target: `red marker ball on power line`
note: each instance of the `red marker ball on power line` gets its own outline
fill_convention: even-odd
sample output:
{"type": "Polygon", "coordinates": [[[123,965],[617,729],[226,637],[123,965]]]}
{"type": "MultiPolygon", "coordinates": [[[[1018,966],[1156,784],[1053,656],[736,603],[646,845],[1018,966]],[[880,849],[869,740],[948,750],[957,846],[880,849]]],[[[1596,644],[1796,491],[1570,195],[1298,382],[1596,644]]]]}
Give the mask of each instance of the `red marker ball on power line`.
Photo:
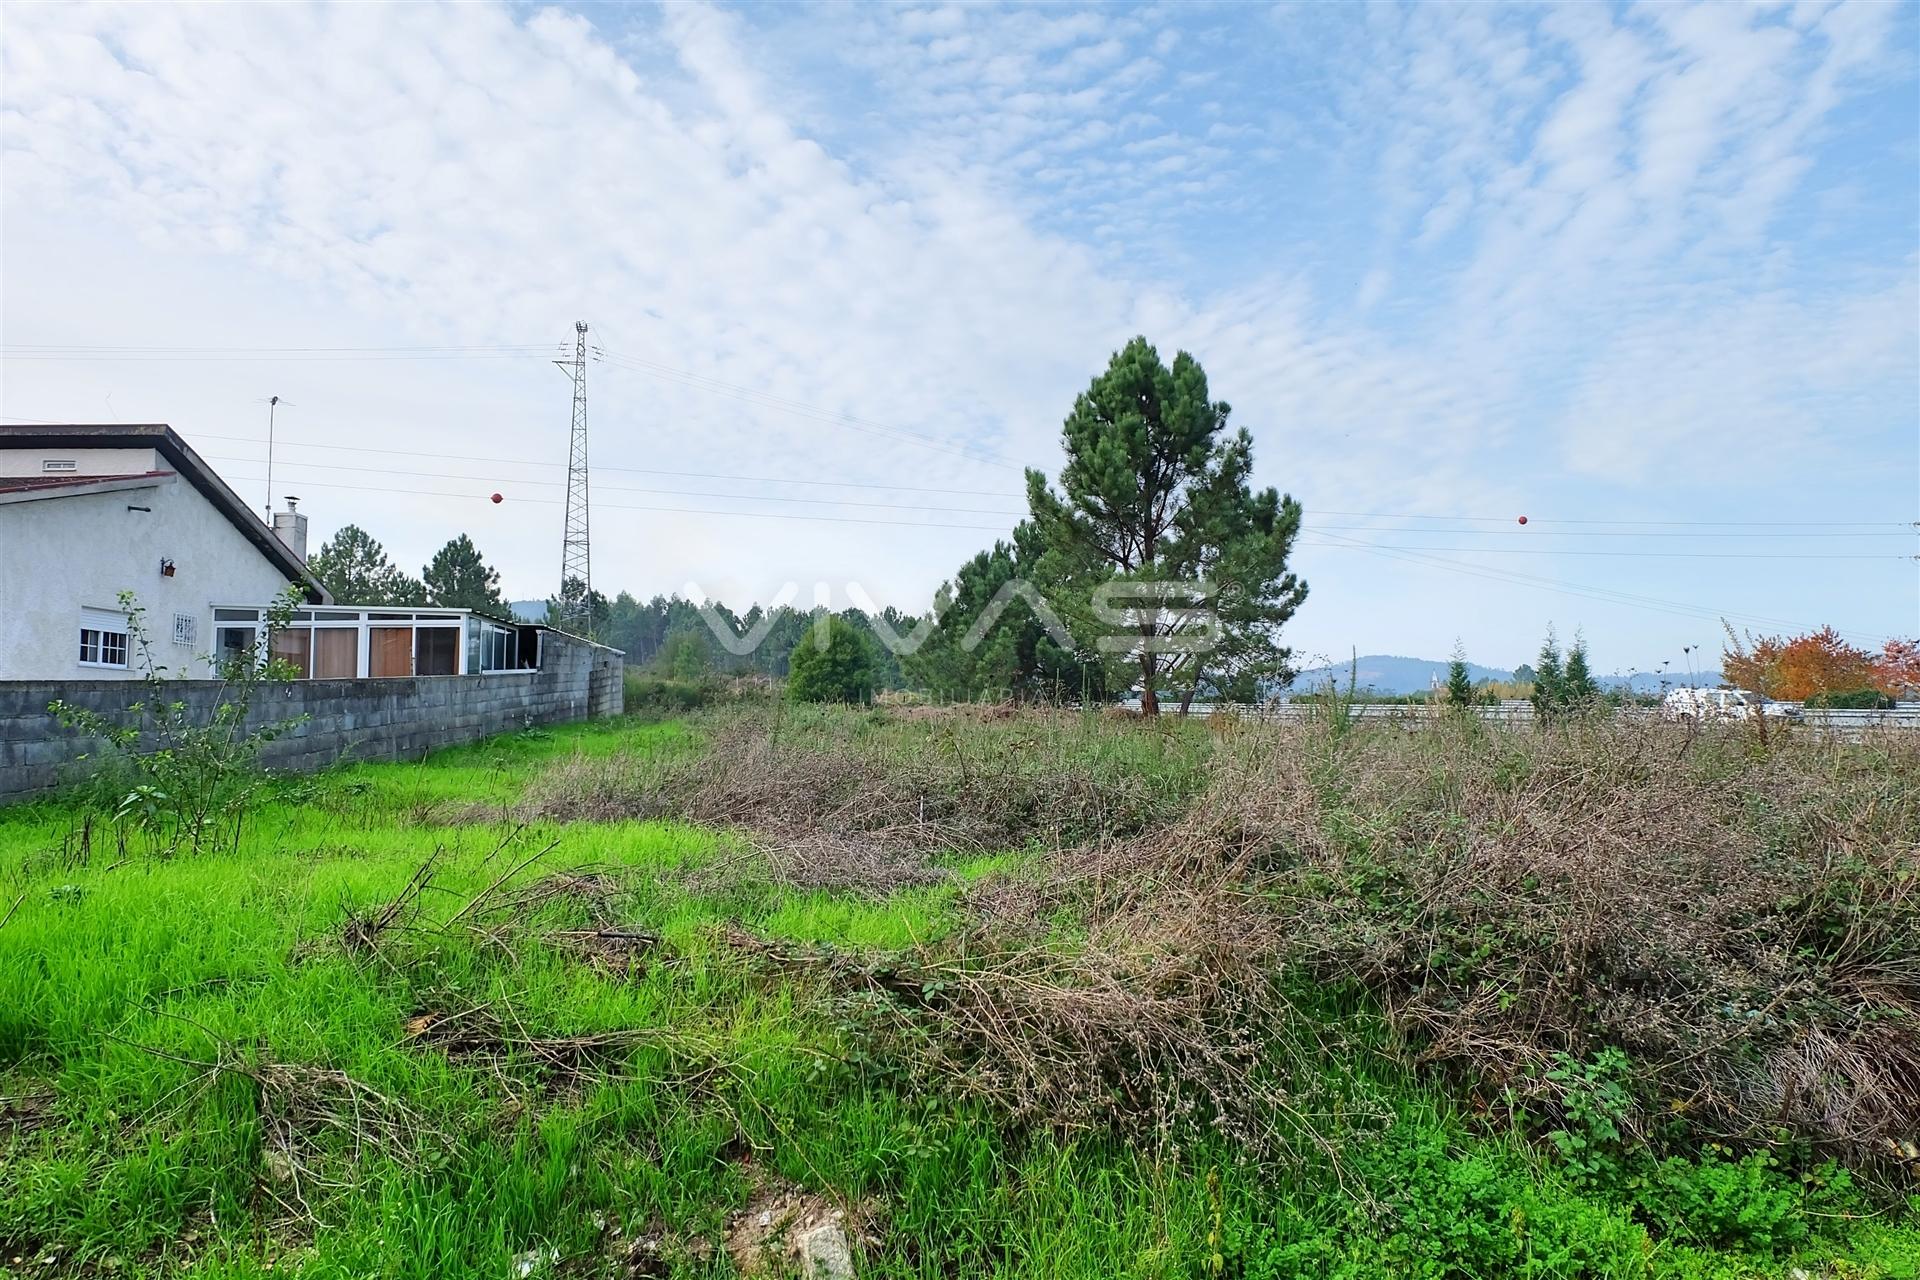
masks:
{"type": "MultiPolygon", "coordinates": [[[[497,492],[491,495],[491,501],[495,504],[500,504],[503,500],[503,495],[497,492]]],[[[1522,522],[1524,523],[1524,517],[1522,522]]]]}
{"type": "MultiPolygon", "coordinates": [[[[1528,518],[1525,514],[1518,517],[1518,524],[1525,526],[1528,522],[1528,518]]],[[[498,500],[497,495],[495,500],[498,500]]]]}

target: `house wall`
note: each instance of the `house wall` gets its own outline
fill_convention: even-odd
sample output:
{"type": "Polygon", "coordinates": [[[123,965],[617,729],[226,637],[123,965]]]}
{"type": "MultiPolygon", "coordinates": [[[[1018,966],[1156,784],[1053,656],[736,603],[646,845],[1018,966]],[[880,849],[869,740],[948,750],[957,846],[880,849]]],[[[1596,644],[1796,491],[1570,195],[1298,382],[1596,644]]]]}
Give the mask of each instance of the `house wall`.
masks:
{"type": "Polygon", "coordinates": [[[155,448],[75,448],[43,447],[25,448],[10,446],[0,450],[0,476],[37,476],[45,474],[43,463],[48,459],[71,460],[77,464],[71,474],[88,475],[109,475],[136,474],[168,468],[155,448]]]}
{"type": "MultiPolygon", "coordinates": [[[[191,484],[173,477],[149,487],[0,503],[0,681],[62,679],[121,680],[138,678],[138,672],[80,665],[78,636],[82,608],[118,610],[118,592],[132,590],[144,607],[156,665],[172,674],[199,677],[213,674],[199,659],[214,647],[210,609],[215,601],[269,601],[288,584],[285,575],[191,484]],[[175,612],[195,617],[195,641],[187,645],[172,641],[175,612]],[[174,561],[175,577],[160,575],[162,557],[174,561]]],[[[39,450],[33,455],[68,456],[56,450],[39,450]]]]}
{"type": "MultiPolygon", "coordinates": [[[[261,762],[273,768],[308,772],[344,759],[415,759],[429,751],[531,726],[619,714],[623,709],[623,654],[557,633],[542,632],[541,670],[518,673],[352,680],[274,682],[263,686],[248,721],[255,726],[305,715],[306,721],[265,746],[261,762]]],[[[20,800],[83,776],[89,762],[80,759],[103,744],[64,729],[46,707],[56,699],[117,717],[137,694],[122,681],[0,681],[0,803],[20,800]]],[[[221,681],[167,681],[162,698],[185,701],[202,722],[231,691],[221,681]]]]}

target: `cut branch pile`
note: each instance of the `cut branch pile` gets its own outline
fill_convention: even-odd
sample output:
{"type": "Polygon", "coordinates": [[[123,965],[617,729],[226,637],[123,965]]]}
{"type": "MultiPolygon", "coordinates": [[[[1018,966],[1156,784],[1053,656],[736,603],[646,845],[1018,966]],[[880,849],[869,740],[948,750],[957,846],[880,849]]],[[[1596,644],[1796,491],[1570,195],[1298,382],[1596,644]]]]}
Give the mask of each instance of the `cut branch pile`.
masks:
{"type": "Polygon", "coordinates": [[[1301,1029],[1274,982],[1245,956],[1214,947],[1203,918],[1114,922],[1124,946],[1100,944],[1070,954],[1044,947],[997,949],[978,936],[898,955],[861,957],[831,948],[781,946],[736,929],[726,935],[733,949],[785,974],[814,978],[841,997],[842,1014],[865,1035],[877,1057],[896,1060],[944,1091],[987,1102],[1015,1124],[1066,1132],[1105,1131],[1175,1149],[1207,1129],[1227,1136],[1252,1155],[1274,1155],[1300,1140],[1321,1141],[1284,1077],[1307,1049],[1295,1041],[1301,1029]]]}

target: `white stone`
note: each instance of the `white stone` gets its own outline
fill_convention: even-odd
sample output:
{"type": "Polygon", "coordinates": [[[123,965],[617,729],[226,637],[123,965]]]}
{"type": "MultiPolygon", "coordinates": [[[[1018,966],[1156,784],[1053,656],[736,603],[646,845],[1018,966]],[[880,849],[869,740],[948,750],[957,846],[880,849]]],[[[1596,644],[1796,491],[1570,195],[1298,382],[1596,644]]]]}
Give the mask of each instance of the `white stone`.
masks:
{"type": "Polygon", "coordinates": [[[836,1222],[827,1222],[800,1233],[795,1242],[802,1266],[802,1274],[809,1280],[855,1280],[856,1274],[849,1242],[841,1226],[836,1222]]]}

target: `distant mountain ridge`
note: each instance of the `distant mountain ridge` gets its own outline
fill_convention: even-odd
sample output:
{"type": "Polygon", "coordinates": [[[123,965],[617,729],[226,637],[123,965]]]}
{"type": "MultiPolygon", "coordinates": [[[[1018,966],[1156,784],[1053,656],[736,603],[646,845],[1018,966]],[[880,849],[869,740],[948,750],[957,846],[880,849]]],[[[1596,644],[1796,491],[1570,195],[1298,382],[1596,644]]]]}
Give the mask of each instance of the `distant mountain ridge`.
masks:
{"type": "MultiPolygon", "coordinates": [[[[1354,678],[1357,690],[1396,695],[1420,693],[1445,685],[1450,663],[1446,660],[1430,660],[1403,656],[1370,654],[1354,660],[1299,671],[1288,693],[1307,693],[1332,683],[1343,689],[1348,683],[1351,668],[1358,662],[1354,678]]],[[[1719,670],[1704,670],[1660,673],[1636,672],[1624,676],[1596,675],[1596,682],[1604,689],[1624,686],[1638,693],[1658,692],[1664,682],[1667,688],[1690,683],[1710,688],[1723,682],[1719,670]]],[[[1486,667],[1468,662],[1468,673],[1473,682],[1513,680],[1513,670],[1486,667]]]]}
{"type": "MultiPolygon", "coordinates": [[[[1295,677],[1290,693],[1308,692],[1333,683],[1344,690],[1351,675],[1358,690],[1390,694],[1419,693],[1446,683],[1450,663],[1395,655],[1361,655],[1357,660],[1303,670],[1295,677]]],[[[1485,667],[1468,662],[1468,674],[1474,682],[1512,680],[1512,671],[1485,667]]]]}

